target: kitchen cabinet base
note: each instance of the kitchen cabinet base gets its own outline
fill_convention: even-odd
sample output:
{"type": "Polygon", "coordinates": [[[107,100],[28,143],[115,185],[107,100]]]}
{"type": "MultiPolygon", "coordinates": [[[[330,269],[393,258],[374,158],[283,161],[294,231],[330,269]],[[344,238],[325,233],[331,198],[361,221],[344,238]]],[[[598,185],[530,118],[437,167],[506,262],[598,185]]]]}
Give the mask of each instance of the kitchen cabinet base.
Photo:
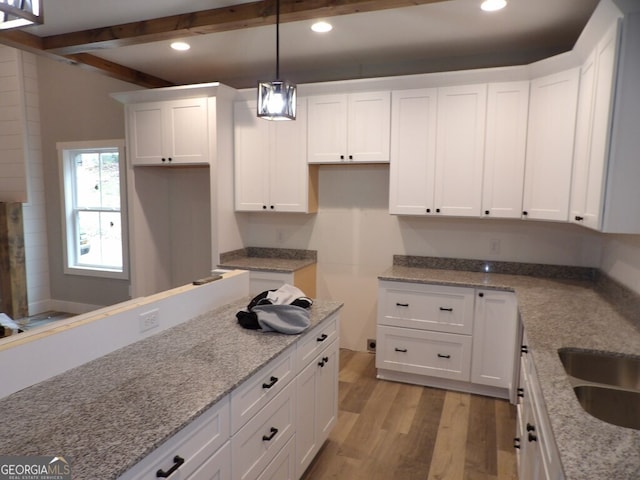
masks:
{"type": "Polygon", "coordinates": [[[377,378],[381,380],[392,381],[442,389],[487,396],[509,400],[509,390],[505,388],[501,388],[475,384],[468,382],[439,378],[415,374],[382,369],[377,369],[377,378]]]}

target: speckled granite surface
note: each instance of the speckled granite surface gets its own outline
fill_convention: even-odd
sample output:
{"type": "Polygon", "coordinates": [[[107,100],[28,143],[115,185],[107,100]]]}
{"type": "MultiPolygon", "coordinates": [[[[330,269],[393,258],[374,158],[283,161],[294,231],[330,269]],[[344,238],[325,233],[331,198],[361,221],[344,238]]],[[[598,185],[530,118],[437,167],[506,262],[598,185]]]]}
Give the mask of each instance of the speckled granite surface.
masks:
{"type": "Polygon", "coordinates": [[[221,254],[219,267],[221,268],[290,273],[312,264],[317,263],[317,252],[313,250],[285,249],[273,248],[251,247],[237,250],[221,254]]]}
{"type": "MultiPolygon", "coordinates": [[[[171,329],[131,345],[0,400],[0,409],[4,412],[0,426],[0,453],[8,455],[62,455],[71,461],[73,480],[115,479],[248,378],[262,366],[297,341],[301,337],[245,330],[237,324],[235,313],[246,306],[251,298],[247,298],[200,316],[171,329]]],[[[341,307],[341,302],[316,301],[311,310],[311,329],[341,307]]]]}
{"type": "Polygon", "coordinates": [[[516,292],[520,312],[528,338],[530,350],[538,375],[544,401],[567,480],[640,480],[640,431],[614,426],[592,417],[583,410],[577,400],[557,354],[558,348],[567,347],[607,351],[630,355],[640,355],[640,329],[634,319],[640,317],[638,303],[628,295],[602,294],[597,289],[602,280],[595,282],[582,280],[475,272],[471,271],[422,268],[395,265],[378,277],[382,280],[403,281],[507,290],[516,292]],[[627,301],[627,306],[619,306],[618,301],[627,301]]]}

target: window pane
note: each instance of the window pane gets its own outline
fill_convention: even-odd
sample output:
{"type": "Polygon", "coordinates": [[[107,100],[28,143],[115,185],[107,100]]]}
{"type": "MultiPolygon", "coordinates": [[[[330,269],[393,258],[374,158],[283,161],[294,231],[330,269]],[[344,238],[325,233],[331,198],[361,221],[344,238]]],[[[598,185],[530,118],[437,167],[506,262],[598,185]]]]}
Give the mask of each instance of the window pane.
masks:
{"type": "Polygon", "coordinates": [[[108,268],[122,268],[123,264],[121,221],[120,212],[78,212],[79,249],[78,266],[90,266],[108,268]]]}
{"type": "Polygon", "coordinates": [[[77,153],[74,157],[75,178],[77,186],[76,195],[76,206],[80,208],[110,208],[120,210],[119,160],[117,151],[103,151],[101,152],[87,152],[77,153]]]}

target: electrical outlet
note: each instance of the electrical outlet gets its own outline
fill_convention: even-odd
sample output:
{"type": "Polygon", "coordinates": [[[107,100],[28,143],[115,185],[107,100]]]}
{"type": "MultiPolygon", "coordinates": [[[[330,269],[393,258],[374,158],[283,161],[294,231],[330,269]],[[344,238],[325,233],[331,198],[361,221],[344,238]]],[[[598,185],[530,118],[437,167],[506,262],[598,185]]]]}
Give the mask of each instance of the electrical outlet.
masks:
{"type": "Polygon", "coordinates": [[[140,333],[159,327],[159,309],[154,309],[140,314],[139,317],[140,333]]]}
{"type": "Polygon", "coordinates": [[[371,352],[375,352],[376,350],[376,339],[367,339],[367,351],[371,352]]]}

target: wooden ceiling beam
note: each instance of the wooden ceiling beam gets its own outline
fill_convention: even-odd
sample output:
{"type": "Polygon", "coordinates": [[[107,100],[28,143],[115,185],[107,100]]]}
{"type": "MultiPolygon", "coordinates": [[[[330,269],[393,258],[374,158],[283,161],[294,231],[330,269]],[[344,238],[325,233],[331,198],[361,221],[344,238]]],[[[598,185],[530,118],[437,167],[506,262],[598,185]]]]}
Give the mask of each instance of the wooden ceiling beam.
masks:
{"type": "MultiPolygon", "coordinates": [[[[255,2],[129,23],[51,36],[42,38],[44,49],[60,55],[68,55],[91,51],[160,41],[164,41],[193,36],[275,24],[275,0],[264,0],[255,2]]],[[[281,0],[280,13],[280,24],[297,21],[420,5],[440,2],[449,0],[281,0]]]]}

